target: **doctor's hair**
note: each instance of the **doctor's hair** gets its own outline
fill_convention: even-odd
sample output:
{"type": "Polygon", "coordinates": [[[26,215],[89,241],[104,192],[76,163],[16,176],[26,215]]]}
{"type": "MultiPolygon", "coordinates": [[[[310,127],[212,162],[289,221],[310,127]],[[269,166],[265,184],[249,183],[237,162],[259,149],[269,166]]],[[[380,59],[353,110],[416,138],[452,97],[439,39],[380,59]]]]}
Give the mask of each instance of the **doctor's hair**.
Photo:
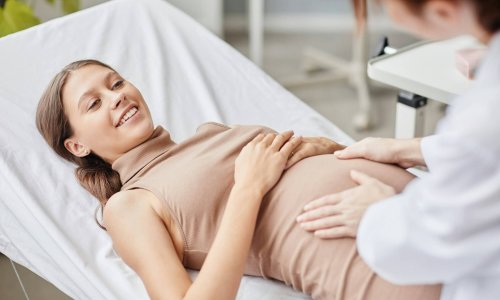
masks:
{"type": "MultiPolygon", "coordinates": [[[[480,26],[490,33],[494,33],[500,30],[500,0],[446,0],[452,2],[460,2],[464,1],[470,3],[474,7],[476,15],[476,19],[480,26]]],[[[423,6],[431,0],[397,0],[404,2],[411,12],[418,15],[422,12],[423,6]]]]}
{"type": "Polygon", "coordinates": [[[48,86],[42,95],[37,108],[36,117],[36,125],[38,130],[52,149],[61,157],[77,165],[75,174],[80,184],[88,191],[99,200],[103,207],[110,197],[121,189],[121,181],[118,173],[112,169],[110,164],[94,153],[81,157],[76,156],[69,152],[64,145],[65,140],[73,135],[73,131],[68,118],[65,113],[62,98],[62,89],[73,71],[88,65],[98,65],[109,69],[115,71],[113,68],[99,61],[88,59],[73,62],[62,69],[50,82],[48,86]]]}

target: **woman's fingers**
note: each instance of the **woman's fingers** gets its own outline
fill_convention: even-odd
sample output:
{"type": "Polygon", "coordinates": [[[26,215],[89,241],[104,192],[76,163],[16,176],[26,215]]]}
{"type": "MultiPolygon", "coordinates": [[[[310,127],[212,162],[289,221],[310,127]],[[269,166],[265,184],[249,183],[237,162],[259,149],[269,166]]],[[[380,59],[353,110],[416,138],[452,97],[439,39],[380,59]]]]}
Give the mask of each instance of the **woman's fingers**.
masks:
{"type": "Polygon", "coordinates": [[[272,142],[271,147],[273,150],[278,151],[279,151],[286,141],[287,142],[293,135],[293,131],[286,131],[282,133],[277,135],[276,136],[272,142]]]}
{"type": "Polygon", "coordinates": [[[335,150],[342,149],[346,147],[339,144],[327,138],[321,137],[302,137],[302,143],[299,148],[294,151],[289,159],[285,168],[286,169],[290,168],[298,162],[306,158],[313,156],[327,154],[331,154],[335,150]]]}
{"type": "Polygon", "coordinates": [[[311,138],[304,137],[303,139],[302,137],[302,144],[293,151],[290,158],[289,159],[285,168],[286,169],[290,168],[292,166],[299,161],[307,157],[309,157],[320,153],[316,153],[319,152],[316,146],[310,143],[309,144],[307,140],[311,138]]]}
{"type": "Polygon", "coordinates": [[[265,135],[261,133],[257,135],[251,142],[252,143],[257,143],[261,141],[264,137],[265,135]]]}
{"type": "Polygon", "coordinates": [[[281,147],[280,152],[284,154],[287,158],[291,156],[293,152],[294,151],[299,147],[302,141],[302,139],[299,135],[299,137],[292,138],[290,139],[281,147]]]}
{"type": "Polygon", "coordinates": [[[276,137],[277,135],[273,133],[269,133],[265,135],[261,142],[266,145],[268,146],[271,145],[271,144],[276,137]]]}
{"type": "Polygon", "coordinates": [[[292,151],[291,155],[288,160],[285,169],[287,169],[289,168],[299,161],[306,157],[306,155],[303,150],[303,144],[301,144],[293,151],[292,151]]]}
{"type": "Polygon", "coordinates": [[[310,202],[304,206],[304,210],[306,211],[314,209],[327,205],[334,205],[340,202],[342,198],[341,194],[337,193],[335,194],[328,195],[317,199],[310,202]]]}
{"type": "Polygon", "coordinates": [[[259,142],[267,146],[271,146],[275,151],[278,151],[284,143],[290,139],[293,135],[293,131],[286,131],[280,134],[270,133],[266,134],[259,134],[255,139],[254,137],[254,141],[259,142]],[[262,138],[256,139],[261,135],[262,135],[262,138]]]}
{"type": "Polygon", "coordinates": [[[274,133],[264,134],[259,134],[243,148],[236,159],[234,176],[236,184],[250,187],[264,194],[276,184],[283,172],[288,156],[282,155],[280,148],[283,144],[291,144],[295,147],[298,141],[289,141],[294,132],[285,132],[279,135],[274,133]]]}

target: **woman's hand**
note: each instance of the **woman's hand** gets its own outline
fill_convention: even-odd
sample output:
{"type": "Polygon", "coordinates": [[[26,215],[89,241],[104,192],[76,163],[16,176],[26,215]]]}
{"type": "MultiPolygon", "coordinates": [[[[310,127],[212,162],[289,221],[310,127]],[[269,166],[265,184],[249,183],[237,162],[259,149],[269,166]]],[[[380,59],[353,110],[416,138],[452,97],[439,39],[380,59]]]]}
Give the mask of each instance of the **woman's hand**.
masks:
{"type": "Polygon", "coordinates": [[[378,162],[397,164],[404,168],[410,168],[418,165],[425,166],[425,162],[420,149],[420,138],[403,140],[387,138],[373,138],[366,138],[354,144],[347,147],[343,150],[334,152],[337,158],[342,159],[363,158],[378,162]]]}
{"type": "Polygon", "coordinates": [[[279,179],[291,154],[301,143],[301,138],[292,138],[293,131],[288,131],[281,134],[260,134],[257,136],[243,148],[236,160],[235,165],[235,185],[241,187],[245,187],[258,190],[262,196],[270,190],[276,183],[279,179]]]}
{"type": "Polygon", "coordinates": [[[378,180],[363,173],[353,170],[351,173],[351,178],[360,185],[336,194],[328,195],[310,202],[304,208],[305,212],[297,217],[297,221],[304,230],[314,232],[314,235],[320,238],[325,239],[348,237],[356,237],[358,228],[361,219],[368,206],[376,202],[389,197],[395,195],[395,190],[390,186],[385,184],[378,180]]]}
{"type": "Polygon", "coordinates": [[[338,150],[341,150],[345,148],[345,146],[337,143],[327,138],[323,137],[303,137],[302,142],[292,153],[292,155],[287,162],[286,169],[290,168],[292,166],[299,161],[307,157],[325,154],[331,154],[338,150]]]}

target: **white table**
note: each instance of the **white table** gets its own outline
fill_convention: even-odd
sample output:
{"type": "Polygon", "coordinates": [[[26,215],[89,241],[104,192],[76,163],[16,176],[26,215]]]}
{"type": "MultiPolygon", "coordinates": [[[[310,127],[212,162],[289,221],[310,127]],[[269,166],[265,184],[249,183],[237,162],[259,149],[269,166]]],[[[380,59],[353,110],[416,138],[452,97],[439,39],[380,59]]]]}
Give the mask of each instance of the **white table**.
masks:
{"type": "MultiPolygon", "coordinates": [[[[456,50],[469,47],[481,47],[482,45],[473,38],[468,36],[463,36],[443,41],[419,43],[400,49],[395,53],[381,56],[369,61],[368,66],[368,76],[377,81],[447,104],[454,98],[468,89],[473,81],[467,79],[455,68],[455,54],[456,50]]],[[[423,112],[422,106],[411,107],[398,102],[396,121],[396,138],[409,138],[422,135],[423,126],[423,112]]]]}

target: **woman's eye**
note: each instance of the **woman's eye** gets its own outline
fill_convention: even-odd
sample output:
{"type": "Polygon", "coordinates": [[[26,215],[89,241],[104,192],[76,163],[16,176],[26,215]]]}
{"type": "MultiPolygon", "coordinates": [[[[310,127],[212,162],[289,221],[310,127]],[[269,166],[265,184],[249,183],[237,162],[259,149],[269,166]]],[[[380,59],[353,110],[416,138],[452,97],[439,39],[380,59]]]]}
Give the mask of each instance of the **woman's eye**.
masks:
{"type": "Polygon", "coordinates": [[[97,100],[93,100],[90,105],[88,109],[89,111],[94,108],[97,107],[97,106],[100,102],[102,100],[98,99],[95,99],[97,100]]]}
{"type": "Polygon", "coordinates": [[[117,88],[123,85],[124,80],[120,80],[118,81],[113,85],[113,89],[117,88]]]}

